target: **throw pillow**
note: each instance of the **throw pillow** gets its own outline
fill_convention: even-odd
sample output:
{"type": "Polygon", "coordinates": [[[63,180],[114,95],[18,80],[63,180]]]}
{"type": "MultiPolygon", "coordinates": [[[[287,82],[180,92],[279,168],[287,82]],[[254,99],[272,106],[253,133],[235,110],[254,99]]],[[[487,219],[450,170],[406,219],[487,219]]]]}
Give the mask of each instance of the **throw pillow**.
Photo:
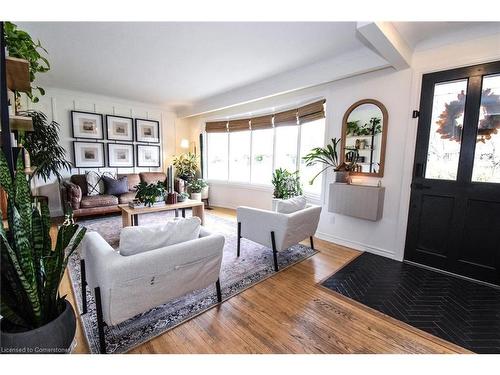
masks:
{"type": "Polygon", "coordinates": [[[120,234],[120,241],[119,250],[121,255],[128,256],[188,241],[198,238],[201,226],[201,220],[197,217],[185,218],[187,219],[180,218],[174,219],[163,224],[146,226],[128,227],[123,228],[120,234]]]}
{"type": "Polygon", "coordinates": [[[281,200],[277,202],[276,209],[277,212],[287,214],[293,213],[297,211],[301,210],[305,208],[307,203],[306,198],[303,196],[298,196],[285,200],[281,200]]]}
{"type": "Polygon", "coordinates": [[[87,188],[88,192],[87,196],[93,196],[103,194],[105,194],[105,188],[104,183],[101,176],[105,175],[111,178],[116,178],[116,173],[112,172],[105,172],[87,171],[86,174],[87,188]]]}
{"type": "Polygon", "coordinates": [[[114,195],[118,196],[128,192],[128,180],[127,176],[124,176],[120,178],[116,179],[111,178],[107,176],[103,175],[102,178],[103,181],[105,186],[105,193],[109,195],[114,195]]]}

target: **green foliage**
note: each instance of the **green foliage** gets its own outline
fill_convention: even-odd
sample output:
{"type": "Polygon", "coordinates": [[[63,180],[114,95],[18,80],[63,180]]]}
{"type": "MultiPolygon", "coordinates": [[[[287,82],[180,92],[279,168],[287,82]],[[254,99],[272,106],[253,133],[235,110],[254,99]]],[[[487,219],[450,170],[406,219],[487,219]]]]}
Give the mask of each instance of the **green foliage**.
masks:
{"type": "Polygon", "coordinates": [[[317,164],[322,164],[323,168],[320,172],[315,175],[309,182],[310,185],[312,185],[317,177],[322,173],[328,169],[333,168],[334,172],[340,170],[341,166],[338,155],[337,148],[342,139],[332,138],[331,144],[327,144],[324,148],[320,147],[313,148],[307,155],[302,158],[306,163],[306,166],[313,166],[317,164]]]}
{"type": "Polygon", "coordinates": [[[64,309],[64,298],[59,295],[58,289],[69,259],[83,238],[86,229],[73,223],[70,213],[66,220],[59,229],[55,249],[53,249],[50,234],[50,214],[46,200],[37,201],[32,198],[24,169],[22,154],[18,156],[14,179],[10,174],[4,154],[0,153],[0,186],[7,192],[8,228],[0,227],[1,281],[1,312],[3,329],[13,332],[31,330],[46,324],[58,317],[64,309]]]}
{"type": "Polygon", "coordinates": [[[142,180],[138,185],[134,186],[137,188],[136,198],[146,206],[151,207],[154,203],[158,201],[165,196],[166,192],[165,186],[163,182],[159,181],[154,184],[148,184],[142,180]]]}
{"type": "Polygon", "coordinates": [[[365,124],[361,126],[359,124],[359,120],[347,122],[347,126],[346,135],[359,136],[367,136],[372,135],[376,135],[382,132],[381,121],[381,117],[373,117],[368,121],[370,122],[365,124]]]}
{"type": "MultiPolygon", "coordinates": [[[[37,74],[46,72],[50,70],[50,63],[41,53],[49,54],[42,45],[39,40],[35,43],[27,32],[18,29],[16,25],[10,22],[4,22],[4,30],[5,40],[9,56],[24,59],[29,62],[29,68],[30,82],[34,82],[37,74]]],[[[37,86],[32,86],[32,90],[27,95],[35,104],[40,99],[33,93],[37,90],[42,97],[45,93],[44,88],[37,86]]],[[[16,93],[17,98],[20,93],[16,93]]]]}
{"type": "Polygon", "coordinates": [[[300,181],[299,171],[291,172],[287,171],[286,169],[278,168],[273,173],[272,183],[274,187],[274,191],[273,196],[278,199],[287,199],[296,196],[300,195],[303,193],[300,181]]]}
{"type": "Polygon", "coordinates": [[[195,177],[198,169],[198,157],[193,153],[189,152],[187,153],[181,154],[173,158],[173,165],[176,170],[177,177],[182,179],[188,182],[192,181],[195,177]]]}
{"type": "Polygon", "coordinates": [[[66,153],[65,149],[59,144],[59,133],[60,125],[53,121],[49,123],[46,116],[42,112],[34,111],[28,111],[21,114],[32,118],[34,131],[26,133],[24,140],[24,146],[30,155],[31,159],[32,165],[36,167],[34,175],[41,177],[45,182],[54,174],[57,178],[60,182],[62,178],[60,172],[63,170],[70,170],[71,164],[65,157],[66,153]]]}
{"type": "Polygon", "coordinates": [[[208,186],[208,184],[202,179],[198,179],[193,181],[188,184],[188,188],[189,188],[191,193],[201,193],[204,188],[208,186]]]}

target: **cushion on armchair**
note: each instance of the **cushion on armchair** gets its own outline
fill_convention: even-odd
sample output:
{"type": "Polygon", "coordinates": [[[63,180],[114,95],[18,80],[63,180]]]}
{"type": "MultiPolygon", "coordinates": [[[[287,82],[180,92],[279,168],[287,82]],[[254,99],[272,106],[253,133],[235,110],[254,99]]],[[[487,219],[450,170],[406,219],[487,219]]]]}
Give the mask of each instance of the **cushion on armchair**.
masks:
{"type": "Polygon", "coordinates": [[[199,237],[201,226],[201,220],[197,217],[192,217],[184,219],[180,218],[171,220],[166,223],[154,225],[130,227],[123,228],[120,235],[120,241],[119,250],[121,255],[128,256],[188,241],[193,240],[199,237]]]}
{"type": "Polygon", "coordinates": [[[306,207],[307,202],[305,197],[303,196],[299,196],[284,200],[279,200],[276,205],[276,212],[282,213],[285,214],[290,214],[303,209],[306,207]]]}

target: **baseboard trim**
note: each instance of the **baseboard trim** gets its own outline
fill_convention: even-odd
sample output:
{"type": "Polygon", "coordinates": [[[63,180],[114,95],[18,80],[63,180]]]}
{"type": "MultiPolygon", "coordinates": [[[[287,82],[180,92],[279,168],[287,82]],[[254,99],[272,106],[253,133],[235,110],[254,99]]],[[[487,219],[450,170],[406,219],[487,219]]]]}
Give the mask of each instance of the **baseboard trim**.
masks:
{"type": "Polygon", "coordinates": [[[315,236],[320,239],[357,250],[369,252],[396,260],[401,261],[394,252],[362,243],[357,241],[350,240],[322,232],[316,232],[315,236]]]}

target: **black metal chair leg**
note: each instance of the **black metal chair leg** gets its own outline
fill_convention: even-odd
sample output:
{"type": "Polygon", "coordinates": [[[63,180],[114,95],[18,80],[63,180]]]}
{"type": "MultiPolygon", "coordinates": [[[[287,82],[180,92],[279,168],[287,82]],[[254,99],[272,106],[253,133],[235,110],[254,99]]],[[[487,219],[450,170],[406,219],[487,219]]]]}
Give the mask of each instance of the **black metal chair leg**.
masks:
{"type": "Polygon", "coordinates": [[[313,249],[315,249],[314,247],[313,236],[310,236],[310,243],[311,249],[315,250],[313,249]]]}
{"type": "Polygon", "coordinates": [[[80,259],[80,264],[81,282],[81,286],[82,310],[82,314],[88,313],[87,312],[87,296],[86,292],[87,290],[87,286],[85,266],[85,261],[84,259],[80,259]]]}
{"type": "Polygon", "coordinates": [[[219,303],[222,302],[222,296],[220,283],[220,279],[219,278],[216,282],[217,299],[219,303]]]}
{"type": "Polygon", "coordinates": [[[238,222],[237,235],[237,257],[241,256],[240,255],[241,237],[241,222],[238,222]]]}
{"type": "Polygon", "coordinates": [[[275,238],[275,234],[273,230],[271,233],[271,238],[273,254],[274,268],[274,269],[277,273],[278,270],[277,253],[275,238]]]}
{"type": "Polygon", "coordinates": [[[94,290],[95,296],[96,310],[98,330],[99,341],[100,349],[100,353],[102,354],[106,354],[105,334],[104,329],[104,323],[102,311],[102,305],[101,298],[100,289],[101,288],[97,287],[94,290]]]}

